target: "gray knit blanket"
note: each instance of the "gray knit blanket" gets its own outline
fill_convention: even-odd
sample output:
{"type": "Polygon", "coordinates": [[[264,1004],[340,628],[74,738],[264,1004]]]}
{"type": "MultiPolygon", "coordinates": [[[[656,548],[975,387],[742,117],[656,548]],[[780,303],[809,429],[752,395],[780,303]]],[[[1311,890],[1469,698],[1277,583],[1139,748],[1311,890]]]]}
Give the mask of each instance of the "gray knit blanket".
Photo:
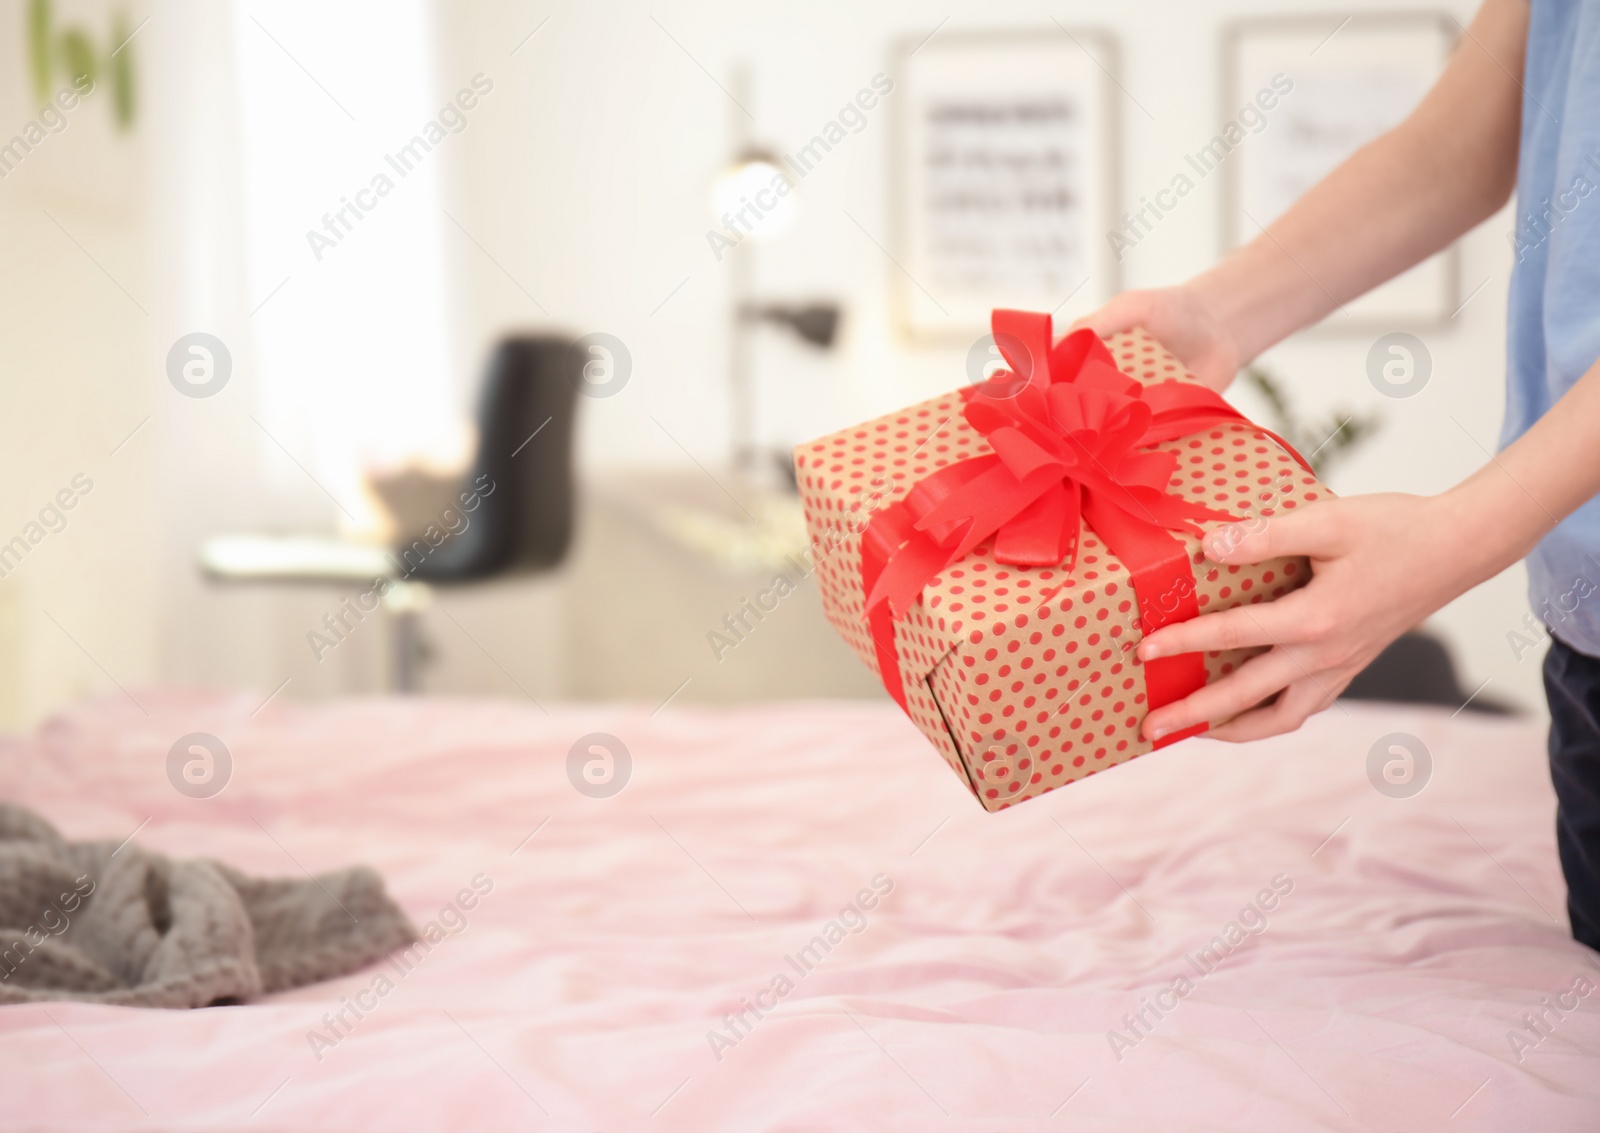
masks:
{"type": "Polygon", "coordinates": [[[0,802],[0,1004],[69,999],[119,1005],[184,1008],[236,1002],[352,972],[415,940],[417,933],[370,868],[356,867],[305,879],[256,879],[209,860],[176,861],[114,842],[67,843],[53,827],[30,810],[0,802]]]}

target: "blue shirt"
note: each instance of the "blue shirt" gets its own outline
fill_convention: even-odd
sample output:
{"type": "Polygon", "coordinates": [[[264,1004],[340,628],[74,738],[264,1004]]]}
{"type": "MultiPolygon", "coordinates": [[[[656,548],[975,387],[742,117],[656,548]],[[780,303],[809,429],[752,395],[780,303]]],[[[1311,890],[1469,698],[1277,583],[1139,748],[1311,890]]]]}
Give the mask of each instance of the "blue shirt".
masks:
{"type": "MultiPolygon", "coordinates": [[[[1515,261],[1509,294],[1507,404],[1501,444],[1508,445],[1535,423],[1600,357],[1600,4],[1578,0],[1532,0],[1525,73],[1514,235],[1515,261]]],[[[1545,537],[1527,558],[1530,598],[1535,613],[1561,641],[1586,654],[1600,657],[1600,496],[1589,500],[1545,537]]]]}

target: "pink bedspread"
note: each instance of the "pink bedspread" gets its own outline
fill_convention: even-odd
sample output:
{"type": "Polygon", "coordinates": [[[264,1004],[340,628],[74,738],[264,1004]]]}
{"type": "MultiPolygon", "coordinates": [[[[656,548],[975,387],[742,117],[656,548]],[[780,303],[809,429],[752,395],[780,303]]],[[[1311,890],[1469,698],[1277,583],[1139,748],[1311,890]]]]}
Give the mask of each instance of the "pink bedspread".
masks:
{"type": "Polygon", "coordinates": [[[62,1004],[0,1008],[0,1128],[18,1129],[725,1130],[1592,1130],[1600,1128],[1600,996],[1569,993],[1600,982],[1595,956],[1568,939],[1539,726],[1416,710],[1335,708],[1295,736],[1242,748],[1190,741],[998,815],[985,815],[893,707],[819,704],[702,711],[480,703],[364,701],[314,709],[276,703],[250,720],[256,698],[142,693],[149,719],[121,700],[96,703],[0,748],[0,793],[40,808],[72,837],[125,838],[173,855],[213,855],[253,872],[294,875],[362,860],[378,867],[417,922],[452,929],[424,956],[254,1004],[181,1013],[62,1004]],[[200,730],[223,737],[237,764],[225,792],[190,800],[168,785],[165,754],[176,737],[200,730]],[[1420,736],[1435,760],[1432,782],[1412,799],[1385,798],[1367,780],[1368,748],[1391,731],[1420,736]],[[567,779],[567,751],[581,734],[615,734],[633,755],[632,781],[611,799],[584,797],[567,779]],[[1523,1019],[1549,1002],[1542,1038],[1523,1019]]]}

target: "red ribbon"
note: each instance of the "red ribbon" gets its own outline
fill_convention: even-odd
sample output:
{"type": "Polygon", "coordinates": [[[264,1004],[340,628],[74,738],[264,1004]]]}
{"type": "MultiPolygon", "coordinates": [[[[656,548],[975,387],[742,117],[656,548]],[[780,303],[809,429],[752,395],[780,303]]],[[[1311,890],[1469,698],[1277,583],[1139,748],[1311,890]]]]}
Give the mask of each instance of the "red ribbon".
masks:
{"type": "MultiPolygon", "coordinates": [[[[1084,328],[1052,345],[1051,315],[995,309],[992,318],[993,337],[1010,368],[962,391],[965,419],[988,440],[994,453],[952,463],[923,479],[902,499],[876,512],[863,533],[861,576],[882,681],[893,699],[908,711],[894,638],[894,622],[903,617],[935,576],[991,537],[996,561],[1029,567],[1075,567],[1081,522],[1085,520],[1128,569],[1140,609],[1144,634],[1200,613],[1187,548],[1171,531],[1200,535],[1195,521],[1236,519],[1167,491],[1179,456],[1149,447],[1223,423],[1249,421],[1212,390],[1195,383],[1170,380],[1146,386],[1122,373],[1098,335],[1084,328]]],[[[1202,654],[1190,653],[1146,662],[1147,710],[1182,699],[1206,684],[1202,654]]],[[[1204,723],[1159,741],[1160,747],[1205,729],[1204,723]]],[[[1310,470],[1290,446],[1273,437],[1310,470]]]]}

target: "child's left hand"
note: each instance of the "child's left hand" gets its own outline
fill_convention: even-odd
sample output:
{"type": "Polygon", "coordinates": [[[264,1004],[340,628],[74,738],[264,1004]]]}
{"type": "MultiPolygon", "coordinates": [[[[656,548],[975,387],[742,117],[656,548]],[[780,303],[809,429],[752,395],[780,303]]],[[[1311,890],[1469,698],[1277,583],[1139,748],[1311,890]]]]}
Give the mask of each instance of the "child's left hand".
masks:
{"type": "Polygon", "coordinates": [[[1272,648],[1181,701],[1159,708],[1148,715],[1143,732],[1149,740],[1203,721],[1227,721],[1205,734],[1222,740],[1245,741],[1295,730],[1311,715],[1329,706],[1353,679],[1391,641],[1480,580],[1482,551],[1473,547],[1474,526],[1453,494],[1431,497],[1387,494],[1327,500],[1269,518],[1259,530],[1247,532],[1233,524],[1209,533],[1202,545],[1209,559],[1224,564],[1252,563],[1279,556],[1307,555],[1314,573],[1310,584],[1276,601],[1243,606],[1160,628],[1145,638],[1136,651],[1141,660],[1187,652],[1268,646],[1272,648]]]}

